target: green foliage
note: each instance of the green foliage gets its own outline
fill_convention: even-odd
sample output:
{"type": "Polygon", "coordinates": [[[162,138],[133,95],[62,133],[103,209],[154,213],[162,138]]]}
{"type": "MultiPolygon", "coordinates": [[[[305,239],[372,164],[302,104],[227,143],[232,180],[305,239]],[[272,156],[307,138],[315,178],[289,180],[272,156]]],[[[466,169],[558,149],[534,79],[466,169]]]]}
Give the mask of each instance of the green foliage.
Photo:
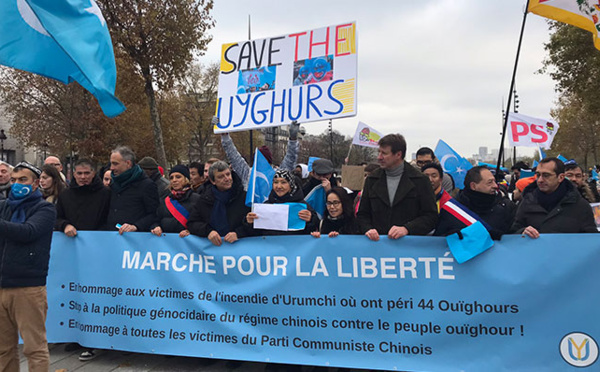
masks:
{"type": "Polygon", "coordinates": [[[559,122],[560,128],[554,140],[552,153],[560,153],[569,158],[574,158],[585,167],[591,160],[595,165],[599,160],[597,155],[599,145],[597,135],[600,131],[600,107],[597,103],[600,99],[600,51],[595,48],[590,33],[584,30],[558,22],[550,21],[549,26],[552,33],[550,41],[544,46],[548,54],[543,63],[543,67],[540,72],[549,74],[556,83],[556,89],[559,94],[557,106],[552,112],[552,116],[559,122]]]}

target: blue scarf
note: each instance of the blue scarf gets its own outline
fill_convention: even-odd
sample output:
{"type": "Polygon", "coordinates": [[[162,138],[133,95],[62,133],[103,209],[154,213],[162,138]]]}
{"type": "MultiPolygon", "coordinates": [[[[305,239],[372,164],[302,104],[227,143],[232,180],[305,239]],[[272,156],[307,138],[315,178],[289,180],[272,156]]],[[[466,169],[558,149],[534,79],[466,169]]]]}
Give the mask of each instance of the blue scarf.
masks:
{"type": "Polygon", "coordinates": [[[212,185],[212,189],[215,201],[212,211],[211,210],[210,224],[214,230],[218,232],[220,236],[224,236],[230,232],[230,228],[229,223],[227,218],[227,214],[226,205],[230,200],[233,193],[233,187],[226,191],[219,191],[216,186],[212,185]]]}
{"type": "Polygon", "coordinates": [[[118,193],[124,189],[130,184],[136,181],[144,176],[144,172],[139,165],[134,165],[134,166],[121,174],[117,176],[112,175],[113,182],[110,186],[118,193]]]}
{"type": "Polygon", "coordinates": [[[8,198],[7,202],[10,208],[13,212],[11,219],[11,222],[20,223],[24,223],[26,219],[26,214],[30,207],[36,204],[43,198],[42,194],[38,188],[33,192],[29,195],[22,199],[15,199],[11,193],[8,198]]]}

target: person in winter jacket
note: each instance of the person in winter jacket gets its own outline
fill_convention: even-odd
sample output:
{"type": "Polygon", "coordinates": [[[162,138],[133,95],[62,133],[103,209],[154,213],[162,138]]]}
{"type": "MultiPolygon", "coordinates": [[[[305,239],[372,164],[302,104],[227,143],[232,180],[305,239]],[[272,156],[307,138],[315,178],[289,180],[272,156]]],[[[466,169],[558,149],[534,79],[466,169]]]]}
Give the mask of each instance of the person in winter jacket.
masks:
{"type": "Polygon", "coordinates": [[[540,161],[536,169],[537,180],[525,188],[523,192],[523,199],[518,208],[512,228],[512,232],[529,236],[531,238],[539,238],[540,234],[547,233],[598,233],[594,219],[593,212],[589,204],[579,193],[572,183],[565,179],[565,167],[562,161],[553,157],[547,157],[540,161]]]}
{"type": "Polygon", "coordinates": [[[246,234],[242,224],[242,220],[249,210],[245,203],[246,194],[243,189],[242,181],[236,173],[231,171],[228,165],[223,161],[216,161],[209,167],[208,174],[210,186],[206,186],[194,206],[190,215],[188,226],[189,231],[195,235],[208,238],[215,246],[219,246],[224,242],[233,243],[246,234]]]}
{"type": "Polygon", "coordinates": [[[185,237],[191,234],[187,227],[190,213],[193,207],[199,199],[200,195],[194,192],[191,187],[190,176],[190,170],[184,165],[176,165],[171,170],[169,176],[170,184],[169,188],[170,190],[169,195],[162,199],[157,210],[158,221],[152,226],[151,231],[155,235],[160,236],[164,233],[178,233],[180,237],[185,237]]]}

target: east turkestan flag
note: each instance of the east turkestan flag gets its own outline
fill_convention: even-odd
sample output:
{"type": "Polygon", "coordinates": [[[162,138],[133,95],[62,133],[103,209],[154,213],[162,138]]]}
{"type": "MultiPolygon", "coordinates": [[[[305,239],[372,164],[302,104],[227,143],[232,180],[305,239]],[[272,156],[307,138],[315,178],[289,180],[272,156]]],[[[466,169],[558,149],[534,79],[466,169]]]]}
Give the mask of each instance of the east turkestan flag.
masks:
{"type": "Polygon", "coordinates": [[[125,110],[125,106],[115,97],[116,77],[116,67],[111,39],[105,19],[94,0],[1,0],[0,8],[0,64],[49,77],[67,84],[75,80],[96,97],[105,115],[112,117],[117,116],[125,110]]]}
{"type": "Polygon", "coordinates": [[[575,0],[530,0],[528,8],[528,11],[538,15],[575,26],[588,31],[592,33],[595,47],[600,50],[600,3],[597,1],[575,0]]]}

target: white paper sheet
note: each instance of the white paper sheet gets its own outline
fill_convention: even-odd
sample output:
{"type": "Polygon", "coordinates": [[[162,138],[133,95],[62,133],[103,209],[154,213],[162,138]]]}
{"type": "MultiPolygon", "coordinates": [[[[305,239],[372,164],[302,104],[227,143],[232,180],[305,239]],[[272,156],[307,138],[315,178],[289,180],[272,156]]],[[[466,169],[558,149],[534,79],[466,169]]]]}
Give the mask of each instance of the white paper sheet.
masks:
{"type": "Polygon", "coordinates": [[[254,222],[254,228],[259,229],[264,229],[284,231],[288,231],[288,222],[289,206],[284,204],[259,204],[255,203],[253,207],[255,212],[259,217],[254,222]]]}

